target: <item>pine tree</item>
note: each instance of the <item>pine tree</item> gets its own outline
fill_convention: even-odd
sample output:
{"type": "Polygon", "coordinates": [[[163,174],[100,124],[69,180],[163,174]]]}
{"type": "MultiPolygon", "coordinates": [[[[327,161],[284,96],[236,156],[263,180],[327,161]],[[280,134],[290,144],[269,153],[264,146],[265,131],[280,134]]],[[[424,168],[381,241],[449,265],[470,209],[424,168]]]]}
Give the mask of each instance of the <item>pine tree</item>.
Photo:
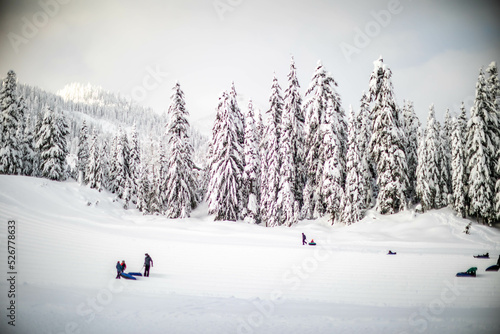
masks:
{"type": "Polygon", "coordinates": [[[234,221],[238,220],[240,215],[242,202],[241,197],[241,178],[243,169],[242,150],[236,129],[235,116],[231,111],[230,104],[230,98],[226,91],[220,96],[217,111],[216,122],[212,136],[212,156],[210,169],[208,174],[210,177],[207,191],[208,195],[209,214],[215,214],[215,220],[230,220],[234,221]]]}
{"type": "Polygon", "coordinates": [[[271,227],[278,226],[280,222],[280,214],[277,199],[278,199],[280,167],[281,162],[279,154],[279,142],[283,101],[281,96],[280,89],[276,76],[274,76],[270,100],[270,108],[267,112],[266,129],[263,140],[263,156],[261,160],[262,164],[261,171],[262,171],[261,202],[261,217],[266,226],[271,227]]]}
{"type": "Polygon", "coordinates": [[[229,107],[234,118],[237,136],[239,141],[240,146],[243,147],[244,143],[244,117],[238,105],[237,98],[237,94],[234,82],[232,82],[231,89],[229,95],[229,107]]]}
{"type": "Polygon", "coordinates": [[[17,81],[15,72],[11,70],[7,73],[7,77],[3,80],[0,92],[0,174],[20,174],[22,169],[22,154],[20,151],[20,144],[17,135],[17,130],[23,121],[19,115],[20,111],[19,99],[17,93],[17,81]]]}
{"type": "Polygon", "coordinates": [[[287,117],[291,120],[292,133],[291,134],[291,147],[293,159],[293,174],[295,175],[292,189],[295,200],[298,201],[299,208],[302,207],[303,200],[302,196],[303,190],[306,180],[306,172],[304,166],[305,152],[304,124],[305,120],[302,105],[302,99],[299,91],[300,87],[297,77],[294,59],[292,56],[290,66],[290,71],[288,75],[288,86],[284,93],[283,121],[283,125],[285,122],[284,118],[287,117]]]}
{"type": "Polygon", "coordinates": [[[143,165],[139,173],[140,176],[138,185],[137,202],[137,209],[144,214],[150,214],[150,205],[151,193],[150,184],[146,168],[143,165]]]}
{"type": "Polygon", "coordinates": [[[450,166],[449,160],[451,148],[449,142],[449,137],[447,137],[447,130],[445,126],[441,128],[438,125],[439,134],[438,144],[439,150],[438,158],[439,160],[438,166],[440,175],[439,180],[439,184],[440,196],[436,200],[437,208],[441,208],[447,206],[450,202],[448,196],[452,193],[449,184],[451,179],[450,174],[450,166]]]}
{"type": "Polygon", "coordinates": [[[140,177],[140,172],[139,171],[141,163],[140,147],[136,125],[134,122],[131,133],[130,150],[130,159],[129,163],[130,175],[131,198],[135,203],[135,198],[137,195],[138,190],[137,190],[140,177]]]}
{"type": "Polygon", "coordinates": [[[362,158],[360,154],[358,138],[361,138],[357,132],[356,128],[357,120],[354,111],[351,109],[348,131],[348,146],[346,166],[347,174],[346,179],[344,203],[344,207],[342,211],[342,221],[347,225],[353,224],[363,218],[364,211],[366,208],[366,193],[368,189],[367,179],[366,177],[367,171],[366,169],[367,165],[363,163],[362,158]]]}
{"type": "Polygon", "coordinates": [[[80,184],[84,184],[86,182],[87,178],[85,174],[88,163],[90,153],[89,150],[89,135],[87,126],[85,120],[84,120],[79,134],[78,141],[77,159],[78,181],[80,184]]]}
{"type": "Polygon", "coordinates": [[[44,115],[37,137],[36,147],[40,152],[40,161],[42,176],[54,180],[65,180],[65,173],[66,157],[68,153],[66,136],[69,134],[68,127],[63,116],[54,111],[47,105],[43,108],[44,115]]]}
{"type": "Polygon", "coordinates": [[[97,187],[98,191],[102,191],[104,189],[110,190],[110,186],[111,182],[110,179],[109,156],[108,148],[106,140],[102,140],[99,150],[100,170],[100,175],[97,180],[100,180],[100,183],[97,183],[97,187]]]}
{"type": "Polygon", "coordinates": [[[259,211],[260,193],[260,163],[259,144],[256,131],[255,122],[255,118],[252,101],[250,99],[248,106],[248,111],[246,115],[245,122],[244,160],[245,161],[242,179],[243,186],[244,212],[244,221],[251,224],[260,223],[259,211]]]}
{"type": "Polygon", "coordinates": [[[414,109],[413,102],[409,101],[405,101],[403,108],[403,114],[405,122],[405,136],[407,140],[406,149],[405,153],[406,153],[408,168],[408,180],[409,184],[408,191],[408,196],[411,201],[414,202],[416,197],[416,172],[418,161],[418,157],[417,153],[418,149],[418,133],[420,126],[420,122],[418,118],[415,113],[414,109]]]}
{"type": "Polygon", "coordinates": [[[30,116],[31,115],[27,114],[25,120],[26,118],[25,124],[27,125],[23,127],[22,143],[21,145],[22,149],[23,163],[22,175],[33,176],[34,170],[35,149],[34,148],[34,129],[30,125],[30,116]]]}
{"type": "Polygon", "coordinates": [[[494,186],[490,168],[491,151],[493,151],[492,142],[492,138],[488,136],[488,118],[494,111],[494,106],[488,92],[487,87],[482,68],[481,67],[476,87],[476,95],[473,108],[471,110],[471,117],[468,123],[468,128],[466,150],[468,156],[467,160],[468,180],[469,214],[481,218],[486,221],[492,218],[493,188],[494,186]]]}
{"type": "MultiPolygon", "coordinates": [[[[463,134],[462,130],[465,125],[461,117],[452,121],[451,152],[452,150],[451,159],[452,180],[453,200],[453,207],[461,217],[465,218],[466,214],[465,189],[465,184],[464,145],[463,134]]],[[[465,114],[465,109],[463,109],[463,113],[465,114]]]]}
{"type": "Polygon", "coordinates": [[[118,132],[116,146],[116,165],[114,171],[115,185],[118,198],[123,198],[126,188],[127,182],[130,178],[130,151],[128,139],[125,131],[123,131],[120,126],[118,132]]]}
{"type": "Polygon", "coordinates": [[[345,179],[344,171],[345,161],[345,150],[346,137],[345,114],[341,107],[340,98],[334,87],[338,85],[331,76],[327,74],[321,63],[319,61],[306,94],[306,101],[304,106],[305,122],[306,153],[305,162],[307,179],[304,194],[309,198],[304,197],[303,218],[312,219],[315,212],[320,215],[324,214],[329,210],[334,210],[330,204],[337,200],[329,198],[330,194],[335,195],[330,191],[332,172],[337,168],[340,172],[339,179],[342,187],[345,179]],[[333,139],[340,147],[335,147],[336,153],[330,151],[333,139]],[[330,165],[325,169],[326,162],[330,165]],[[335,158],[340,155],[340,159],[335,158]]]}
{"type": "Polygon", "coordinates": [[[364,175],[365,180],[363,183],[367,185],[366,194],[366,198],[364,202],[363,209],[367,209],[372,207],[375,205],[374,190],[376,182],[375,176],[376,172],[375,171],[376,169],[371,158],[369,148],[369,144],[371,139],[373,123],[371,117],[368,96],[364,91],[360,103],[360,110],[356,119],[357,124],[356,126],[359,131],[357,131],[357,140],[360,158],[363,165],[364,175]]]}
{"type": "Polygon", "coordinates": [[[372,157],[376,165],[378,193],[376,209],[383,214],[392,214],[404,209],[406,206],[406,192],[408,187],[407,164],[405,153],[403,136],[404,136],[402,120],[393,95],[393,89],[391,80],[392,72],[383,62],[381,57],[374,64],[374,69],[370,81],[370,97],[374,104],[372,109],[373,125],[373,134],[370,143],[370,149],[372,157]]]}
{"type": "MultiPolygon", "coordinates": [[[[495,218],[498,222],[500,219],[500,180],[499,178],[496,182],[495,189],[495,194],[496,192],[494,205],[495,218]]],[[[497,153],[499,157],[499,161],[497,162],[496,171],[497,175],[500,175],[500,152],[497,152],[497,153]]]]}
{"type": "Polygon", "coordinates": [[[97,133],[94,131],[90,141],[90,147],[88,161],[85,172],[85,183],[88,184],[91,189],[99,189],[101,182],[102,184],[101,176],[102,178],[100,158],[97,133]]]}
{"type": "Polygon", "coordinates": [[[166,133],[168,143],[169,157],[166,170],[166,200],[165,207],[166,215],[170,218],[186,218],[190,216],[190,212],[195,208],[198,202],[197,195],[197,184],[194,173],[194,164],[192,160],[193,152],[193,148],[189,139],[189,124],[187,119],[189,114],[185,107],[184,94],[177,82],[173,89],[171,100],[171,104],[168,111],[169,118],[166,133]]]}
{"type": "MultiPolygon", "coordinates": [[[[500,83],[498,77],[498,71],[496,63],[492,61],[487,69],[488,76],[487,81],[488,90],[489,94],[489,98],[492,102],[494,109],[488,116],[488,123],[487,121],[489,135],[492,139],[493,150],[490,154],[491,158],[490,167],[491,175],[493,179],[493,182],[500,186],[500,175],[498,163],[500,160],[500,150],[498,149],[500,145],[500,83]]],[[[494,218],[498,221],[500,216],[499,208],[500,204],[498,199],[496,199],[494,205],[496,214],[493,214],[494,218]]]]}

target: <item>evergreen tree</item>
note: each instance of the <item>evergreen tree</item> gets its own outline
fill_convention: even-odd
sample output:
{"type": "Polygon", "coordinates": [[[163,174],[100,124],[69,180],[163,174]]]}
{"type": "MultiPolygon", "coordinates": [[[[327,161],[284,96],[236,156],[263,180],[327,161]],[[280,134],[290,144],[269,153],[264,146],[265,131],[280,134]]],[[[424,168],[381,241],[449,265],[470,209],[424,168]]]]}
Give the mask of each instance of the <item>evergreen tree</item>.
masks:
{"type": "MultiPolygon", "coordinates": [[[[290,71],[288,75],[288,86],[284,93],[284,97],[283,120],[282,124],[286,123],[284,119],[287,116],[291,121],[291,151],[293,158],[293,164],[292,166],[294,177],[292,188],[293,194],[295,199],[301,208],[303,200],[302,197],[303,190],[306,180],[306,172],[304,167],[305,153],[304,123],[305,121],[302,106],[302,99],[299,91],[300,87],[297,77],[294,59],[292,56],[290,67],[290,71]]],[[[281,131],[284,131],[284,124],[281,131]]]]}
{"type": "Polygon", "coordinates": [[[241,154],[242,150],[236,129],[235,116],[231,111],[230,104],[230,98],[226,91],[220,96],[217,111],[216,122],[212,136],[212,159],[209,173],[210,177],[207,191],[208,195],[209,214],[215,214],[215,220],[229,220],[236,221],[239,217],[241,210],[241,177],[243,169],[243,163],[241,154]]]}
{"type": "Polygon", "coordinates": [[[140,176],[138,185],[137,202],[137,209],[144,214],[150,213],[150,207],[151,193],[150,184],[147,171],[144,165],[140,170],[140,176]]]}
{"type": "Polygon", "coordinates": [[[109,190],[111,182],[110,179],[109,156],[108,148],[106,140],[102,140],[99,150],[100,170],[100,176],[98,176],[98,180],[101,182],[96,184],[99,192],[105,189],[109,190]]]}
{"type": "Polygon", "coordinates": [[[118,198],[124,198],[127,182],[130,178],[130,151],[128,139],[125,131],[120,127],[118,131],[116,146],[116,165],[114,169],[113,177],[115,178],[115,185],[118,198]]]}
{"type": "Polygon", "coordinates": [[[19,100],[17,93],[17,81],[15,72],[11,70],[7,73],[7,77],[3,80],[0,92],[0,174],[17,174],[21,173],[22,167],[22,152],[20,152],[20,144],[17,135],[17,130],[24,120],[21,120],[19,100]]]}
{"type": "Polygon", "coordinates": [[[361,138],[357,132],[356,128],[357,120],[354,111],[351,109],[348,131],[348,146],[346,166],[347,174],[346,179],[344,203],[344,207],[342,211],[342,221],[347,225],[353,224],[363,218],[364,211],[366,208],[366,194],[368,187],[366,175],[368,171],[366,169],[367,165],[363,163],[362,158],[360,154],[358,138],[361,138]]]}
{"type": "MultiPolygon", "coordinates": [[[[18,138],[22,137],[21,144],[21,150],[23,159],[22,164],[22,175],[32,176],[34,173],[34,161],[35,157],[34,140],[34,129],[31,128],[30,123],[30,115],[26,113],[26,121],[24,122],[25,126],[20,127],[19,132],[22,132],[22,136],[18,136],[18,138]]],[[[20,100],[20,104],[24,104],[22,97],[20,100]]]]}
{"type": "Polygon", "coordinates": [[[88,178],[87,178],[85,174],[89,161],[88,163],[90,153],[89,150],[89,134],[85,119],[80,130],[78,139],[77,162],[78,178],[78,182],[81,184],[85,183],[88,178]]]}
{"type": "MultiPolygon", "coordinates": [[[[439,154],[438,153],[439,164],[438,162],[440,176],[439,179],[439,186],[440,194],[439,198],[436,198],[436,202],[437,208],[441,208],[447,206],[450,202],[448,197],[451,193],[451,190],[449,186],[451,178],[450,175],[450,166],[449,160],[451,148],[449,142],[449,138],[446,133],[447,131],[446,127],[441,128],[438,126],[439,134],[440,136],[438,140],[439,154]]],[[[439,125],[438,121],[437,125],[439,125]]]]}
{"type": "Polygon", "coordinates": [[[165,204],[167,201],[166,193],[167,195],[167,159],[165,150],[162,141],[160,141],[158,150],[157,163],[157,168],[155,173],[153,173],[153,182],[151,186],[150,212],[159,214],[163,214],[165,209],[165,204]]]}
{"type": "Polygon", "coordinates": [[[494,106],[488,92],[483,70],[481,68],[476,87],[476,95],[473,108],[471,110],[471,117],[468,123],[468,128],[466,150],[468,156],[467,160],[468,180],[469,214],[481,218],[486,221],[492,218],[493,189],[494,185],[491,173],[490,166],[491,152],[493,152],[492,139],[488,134],[488,123],[489,117],[494,111],[494,106]]]}
{"type": "Polygon", "coordinates": [[[169,157],[166,169],[166,203],[165,201],[166,215],[170,218],[186,218],[190,216],[190,212],[196,207],[198,201],[197,196],[197,184],[194,173],[194,164],[192,160],[193,152],[193,148],[189,139],[189,124],[187,119],[189,114],[185,107],[184,94],[178,82],[173,89],[173,93],[171,99],[171,104],[168,111],[169,117],[166,134],[168,143],[169,157]]]}
{"type": "Polygon", "coordinates": [[[102,177],[101,168],[100,156],[97,133],[94,131],[90,141],[90,148],[89,152],[88,163],[86,167],[85,176],[85,183],[87,183],[91,189],[99,189],[102,182],[101,177],[102,177]]]}
{"type": "MultiPolygon", "coordinates": [[[[500,179],[496,180],[495,191],[496,192],[494,206],[495,218],[498,222],[500,219],[500,179]]],[[[499,157],[499,161],[497,163],[496,167],[496,171],[497,175],[500,175],[500,152],[496,152],[499,157]]]]}
{"type": "Polygon", "coordinates": [[[418,118],[415,113],[414,109],[413,102],[409,101],[405,101],[403,108],[403,114],[405,122],[405,136],[407,140],[406,149],[406,153],[408,168],[408,179],[409,185],[408,192],[408,196],[411,201],[415,201],[416,193],[416,172],[418,161],[418,133],[420,126],[420,122],[418,118]]]}
{"type": "Polygon", "coordinates": [[[232,82],[231,89],[229,95],[229,107],[234,118],[237,136],[239,141],[240,146],[243,147],[244,143],[244,117],[238,105],[237,98],[237,94],[234,82],[232,82]]]}
{"type": "Polygon", "coordinates": [[[260,194],[260,163],[259,144],[256,131],[255,122],[255,118],[252,101],[250,99],[248,106],[248,111],[246,115],[245,122],[244,160],[245,164],[242,180],[243,185],[244,213],[244,218],[245,222],[253,224],[260,222],[259,212],[260,194]]]}
{"type": "Polygon", "coordinates": [[[392,214],[404,209],[406,206],[406,192],[408,187],[407,166],[407,160],[405,155],[403,126],[401,117],[395,101],[391,79],[392,73],[390,69],[384,64],[381,57],[374,64],[374,69],[370,81],[370,97],[374,104],[372,109],[373,125],[373,134],[370,143],[370,149],[372,157],[376,165],[378,193],[376,209],[383,214],[392,214]]]}
{"type": "MultiPolygon", "coordinates": [[[[487,69],[488,76],[487,80],[488,92],[488,97],[492,102],[494,110],[490,111],[487,124],[488,128],[488,136],[492,138],[492,147],[493,151],[490,152],[490,169],[493,182],[497,184],[500,182],[500,172],[498,172],[498,162],[500,159],[500,150],[498,149],[500,146],[500,83],[498,77],[498,71],[496,63],[492,61],[487,69]]],[[[499,221],[498,214],[499,216],[498,210],[496,210],[496,220],[499,221]]],[[[497,200],[494,205],[496,209],[499,205],[497,200]]]]}
{"type": "Polygon", "coordinates": [[[367,209],[375,206],[374,189],[376,185],[375,171],[376,169],[371,158],[369,148],[369,144],[371,139],[373,123],[371,117],[368,96],[364,91],[360,103],[360,110],[356,119],[356,126],[359,131],[357,131],[357,140],[359,153],[364,172],[363,176],[365,179],[364,183],[367,187],[365,194],[366,198],[364,202],[363,209],[367,209]]]}
{"type": "Polygon", "coordinates": [[[280,183],[280,166],[281,162],[279,154],[279,141],[281,122],[281,117],[283,105],[280,89],[276,76],[274,76],[270,101],[270,108],[267,112],[266,129],[263,140],[263,158],[261,159],[262,165],[261,169],[262,173],[261,198],[261,217],[266,226],[271,227],[280,225],[279,209],[277,201],[280,183]]]}
{"type": "Polygon", "coordinates": [[[43,109],[44,115],[37,137],[36,148],[40,151],[41,167],[42,176],[54,180],[65,180],[65,173],[66,157],[68,153],[66,136],[69,134],[68,127],[63,116],[53,111],[47,104],[43,109]]]}
{"type": "Polygon", "coordinates": [[[134,202],[137,195],[137,190],[140,177],[140,172],[139,171],[141,163],[140,147],[136,125],[134,122],[131,133],[130,150],[130,163],[129,161],[130,175],[131,198],[134,202]]]}
{"type": "MultiPolygon", "coordinates": [[[[457,118],[452,123],[451,150],[452,151],[451,160],[452,179],[453,201],[453,207],[464,219],[466,215],[465,188],[464,152],[463,127],[465,126],[463,118],[457,118]]],[[[462,110],[465,114],[465,109],[462,110]]]]}
{"type": "Polygon", "coordinates": [[[310,196],[304,199],[303,216],[308,219],[312,218],[315,212],[321,215],[334,208],[331,204],[337,200],[329,196],[338,196],[331,191],[331,176],[339,178],[342,187],[345,179],[344,171],[345,161],[345,150],[346,137],[345,114],[341,107],[340,98],[334,87],[338,85],[331,76],[327,73],[319,61],[306,94],[306,101],[304,106],[305,122],[306,154],[305,161],[307,180],[303,196],[310,196]],[[332,152],[332,141],[336,141],[335,147],[336,151],[332,152]],[[337,169],[341,172],[336,176],[331,174],[337,169]],[[328,161],[328,168],[324,167],[328,161]]]}

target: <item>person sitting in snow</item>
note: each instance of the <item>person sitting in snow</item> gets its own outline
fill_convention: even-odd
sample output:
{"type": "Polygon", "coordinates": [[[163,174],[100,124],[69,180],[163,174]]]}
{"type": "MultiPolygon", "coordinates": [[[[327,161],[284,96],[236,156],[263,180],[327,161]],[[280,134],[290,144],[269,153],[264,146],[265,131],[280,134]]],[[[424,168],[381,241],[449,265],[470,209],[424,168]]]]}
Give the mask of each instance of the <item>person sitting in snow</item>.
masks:
{"type": "Polygon", "coordinates": [[[306,245],[307,244],[306,237],[306,236],[303,232],[302,235],[303,245],[306,245]]]}
{"type": "Polygon", "coordinates": [[[120,261],[117,261],[116,267],[117,271],[117,274],[116,279],[120,279],[121,278],[122,268],[122,264],[121,266],[120,261]]]}
{"type": "Polygon", "coordinates": [[[124,260],[123,259],[121,264],[122,272],[124,272],[126,268],[126,264],[124,260]]]}
{"type": "Polygon", "coordinates": [[[145,277],[149,277],[150,265],[152,268],[153,264],[153,261],[151,257],[150,257],[148,253],[146,253],[145,256],[146,256],[145,259],[144,267],[145,267],[144,275],[145,277]]]}

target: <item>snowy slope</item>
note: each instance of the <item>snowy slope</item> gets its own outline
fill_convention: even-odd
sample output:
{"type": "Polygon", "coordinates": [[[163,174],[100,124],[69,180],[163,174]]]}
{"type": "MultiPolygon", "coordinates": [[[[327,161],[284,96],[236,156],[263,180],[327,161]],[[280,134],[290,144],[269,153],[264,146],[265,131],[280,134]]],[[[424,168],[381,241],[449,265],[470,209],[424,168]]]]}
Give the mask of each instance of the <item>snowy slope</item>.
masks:
{"type": "Polygon", "coordinates": [[[416,216],[408,211],[392,216],[382,216],[370,211],[365,220],[348,227],[332,227],[324,220],[304,221],[291,228],[268,228],[236,222],[214,222],[203,205],[186,220],[169,220],[159,216],[144,216],[134,210],[123,210],[112,194],[94,191],[70,181],[60,183],[42,179],[14,176],[0,176],[0,245],[4,276],[0,283],[1,333],[340,333],[498,333],[500,329],[500,272],[485,272],[486,267],[496,262],[500,252],[500,231],[473,223],[470,236],[462,232],[468,221],[455,217],[448,208],[416,216]],[[16,220],[16,327],[7,324],[8,305],[7,228],[8,220],[16,220]],[[140,271],[146,251],[155,262],[149,278],[140,278],[136,281],[114,280],[116,260],[126,260],[129,271],[140,271]],[[455,278],[456,273],[472,266],[478,267],[477,278],[455,278]],[[318,243],[317,247],[301,246],[301,231],[318,243]],[[490,260],[474,259],[471,255],[490,252],[490,260]],[[385,255],[389,249],[398,252],[396,256],[385,255]]]}

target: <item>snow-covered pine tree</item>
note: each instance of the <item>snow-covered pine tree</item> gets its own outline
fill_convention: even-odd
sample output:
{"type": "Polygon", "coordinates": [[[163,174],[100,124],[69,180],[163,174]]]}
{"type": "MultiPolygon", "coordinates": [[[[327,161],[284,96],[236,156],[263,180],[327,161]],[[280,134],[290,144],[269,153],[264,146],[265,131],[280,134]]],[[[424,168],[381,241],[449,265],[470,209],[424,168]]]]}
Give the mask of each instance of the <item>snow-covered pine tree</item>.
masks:
{"type": "Polygon", "coordinates": [[[368,171],[366,169],[367,165],[363,162],[361,154],[360,154],[358,138],[362,138],[359,134],[356,128],[357,124],[357,119],[355,114],[351,107],[348,131],[348,146],[346,162],[346,168],[347,172],[345,188],[344,205],[341,218],[343,223],[350,225],[362,219],[366,206],[366,194],[368,187],[366,175],[368,171]]]}
{"type": "Polygon", "coordinates": [[[439,162],[438,166],[440,175],[439,180],[439,196],[436,200],[436,204],[437,208],[441,208],[446,206],[450,204],[448,196],[451,194],[451,190],[449,186],[450,179],[449,162],[448,158],[450,154],[447,152],[451,150],[449,143],[449,139],[446,133],[446,128],[440,126],[439,122],[435,122],[438,126],[439,133],[439,137],[438,142],[439,152],[438,156],[439,162]]]}
{"type": "Polygon", "coordinates": [[[409,180],[408,196],[411,202],[415,202],[416,198],[416,172],[418,161],[418,157],[417,153],[418,149],[418,134],[420,126],[420,122],[418,118],[415,113],[413,103],[412,101],[404,101],[403,112],[405,123],[405,134],[407,141],[406,150],[406,154],[408,166],[408,182],[409,180]]]}
{"type": "Polygon", "coordinates": [[[20,125],[24,120],[19,117],[20,110],[19,99],[17,93],[17,81],[15,72],[11,70],[7,73],[7,77],[3,80],[0,92],[0,174],[17,174],[21,173],[22,167],[22,154],[20,144],[17,135],[17,131],[20,125]]]}
{"type": "Polygon", "coordinates": [[[209,174],[210,177],[207,191],[209,210],[209,214],[215,214],[215,220],[228,220],[235,221],[239,219],[241,210],[241,178],[243,170],[243,165],[242,148],[240,144],[237,132],[237,127],[235,123],[235,115],[231,112],[229,95],[225,91],[219,99],[216,120],[217,124],[214,124],[214,130],[212,134],[212,159],[209,174]]]}
{"type": "MultiPolygon", "coordinates": [[[[500,219],[500,180],[499,178],[496,182],[495,189],[495,194],[496,192],[494,206],[495,218],[498,222],[500,219]]],[[[500,152],[498,152],[499,159],[497,163],[496,170],[497,175],[500,175],[500,152]]],[[[498,150],[500,151],[500,147],[498,150]]]]}
{"type": "Polygon", "coordinates": [[[274,75],[270,99],[270,107],[267,113],[265,132],[262,143],[263,147],[263,155],[261,159],[262,166],[261,167],[262,178],[261,189],[261,218],[267,227],[272,227],[280,225],[279,209],[277,201],[280,182],[280,167],[281,161],[279,147],[279,141],[283,103],[280,91],[281,89],[278,83],[276,76],[274,75]]]}
{"type": "Polygon", "coordinates": [[[439,125],[435,117],[434,105],[431,104],[429,111],[425,133],[425,137],[423,139],[423,146],[421,149],[422,159],[419,158],[420,167],[420,174],[416,175],[422,177],[419,181],[421,185],[418,195],[420,199],[423,211],[426,211],[432,209],[438,208],[441,194],[440,185],[441,176],[439,166],[440,158],[440,148],[439,125]]]}
{"type": "MultiPolygon", "coordinates": [[[[368,96],[364,90],[360,102],[360,110],[356,118],[357,126],[357,140],[360,158],[363,165],[364,165],[363,169],[366,173],[362,176],[365,178],[364,184],[365,183],[367,187],[365,194],[366,198],[364,202],[363,209],[367,209],[373,207],[375,204],[374,189],[376,185],[375,172],[375,166],[373,163],[369,149],[369,145],[371,138],[373,124],[371,117],[368,96]]],[[[346,169],[347,173],[350,170],[346,169]]]]}
{"type": "Polygon", "coordinates": [[[345,165],[346,151],[345,147],[347,142],[346,135],[345,113],[341,106],[340,97],[332,88],[333,98],[328,100],[325,112],[325,122],[321,127],[321,131],[323,139],[320,150],[320,163],[323,167],[320,179],[319,188],[315,191],[319,192],[318,197],[317,210],[320,215],[326,214],[330,215],[332,224],[340,221],[343,207],[345,176],[345,165]]]}
{"type": "Polygon", "coordinates": [[[120,127],[118,131],[117,137],[116,148],[116,165],[114,169],[114,174],[116,190],[118,198],[123,198],[125,191],[127,180],[130,179],[130,151],[129,144],[126,132],[120,127]]]}
{"type": "Polygon", "coordinates": [[[96,185],[99,192],[105,189],[109,190],[111,182],[110,179],[109,156],[108,148],[107,144],[107,140],[102,140],[99,149],[100,171],[100,175],[98,178],[101,182],[96,185]]]}
{"type": "Polygon", "coordinates": [[[33,176],[33,173],[34,147],[34,141],[33,130],[31,123],[31,116],[28,112],[26,104],[24,98],[21,96],[19,99],[20,115],[23,119],[17,131],[18,135],[17,135],[20,146],[20,151],[22,159],[22,166],[21,175],[33,176]]]}
{"type": "Polygon", "coordinates": [[[278,149],[280,158],[279,173],[279,181],[277,199],[279,221],[279,225],[291,226],[297,222],[298,214],[294,212],[295,204],[296,201],[294,187],[296,184],[296,170],[294,162],[294,136],[293,121],[294,115],[286,110],[284,110],[282,118],[281,129],[281,136],[278,149]]]}
{"type": "Polygon", "coordinates": [[[149,180],[147,170],[145,166],[141,166],[139,173],[140,176],[138,184],[137,197],[137,209],[144,214],[150,213],[149,208],[150,210],[151,189],[149,180]]]}
{"type": "Polygon", "coordinates": [[[245,130],[244,153],[244,170],[242,180],[243,187],[244,221],[251,224],[260,223],[259,211],[260,195],[260,160],[259,143],[256,131],[254,110],[252,101],[250,99],[248,106],[248,111],[245,118],[245,130]]]}
{"type": "MultiPolygon", "coordinates": [[[[303,198],[302,197],[304,187],[306,180],[306,172],[304,167],[305,153],[304,122],[305,122],[304,113],[302,107],[302,99],[299,91],[300,87],[297,77],[295,63],[292,55],[290,66],[290,71],[288,75],[288,86],[284,93],[284,99],[283,118],[287,117],[291,118],[292,134],[291,138],[292,142],[291,150],[292,148],[294,176],[295,174],[293,189],[295,201],[298,201],[299,208],[302,207],[303,198]]],[[[286,123],[283,119],[282,124],[286,123]]]]}
{"type": "Polygon", "coordinates": [[[323,186],[323,180],[328,179],[331,175],[323,177],[323,174],[333,172],[334,168],[339,168],[340,173],[339,177],[343,186],[345,178],[344,172],[346,135],[345,114],[342,109],[340,98],[334,87],[338,85],[334,80],[325,70],[319,60],[305,96],[305,105],[304,103],[306,149],[305,164],[307,180],[304,191],[304,196],[310,196],[304,199],[302,216],[307,219],[313,218],[316,213],[321,215],[326,213],[327,208],[326,197],[329,189],[323,186]],[[331,161],[329,167],[325,171],[325,165],[332,156],[328,148],[332,145],[329,139],[336,140],[336,135],[338,139],[337,144],[341,145],[336,152],[341,156],[341,160],[331,161]],[[325,134],[328,134],[329,138],[325,140],[325,134]]]}
{"type": "Polygon", "coordinates": [[[102,181],[100,178],[102,177],[100,162],[99,146],[97,132],[96,134],[95,130],[91,137],[90,142],[90,147],[89,152],[88,161],[85,172],[85,183],[88,184],[91,189],[98,189],[102,181]]]}
{"type": "Polygon", "coordinates": [[[78,138],[77,160],[78,180],[79,183],[82,184],[86,183],[87,178],[85,175],[86,170],[89,162],[88,163],[90,153],[89,150],[89,137],[88,128],[84,119],[81,127],[78,138]]]}
{"type": "Polygon", "coordinates": [[[184,94],[178,81],[173,88],[173,92],[171,98],[171,104],[168,110],[169,121],[166,131],[168,146],[169,157],[166,170],[166,194],[165,213],[170,218],[185,218],[189,217],[192,210],[196,207],[198,202],[197,193],[197,184],[194,173],[195,166],[192,159],[193,153],[193,148],[190,142],[189,135],[189,124],[187,119],[189,114],[185,107],[184,94]]]}
{"type": "Polygon", "coordinates": [[[493,151],[492,142],[492,138],[488,136],[488,118],[494,111],[494,106],[490,97],[483,70],[481,67],[476,87],[476,94],[474,104],[471,110],[471,116],[468,124],[467,143],[466,145],[468,180],[469,214],[483,219],[483,222],[489,221],[493,216],[492,211],[494,181],[491,176],[490,161],[491,156],[489,153],[493,151]]]}
{"type": "Polygon", "coordinates": [[[66,136],[69,134],[68,127],[63,115],[59,115],[59,113],[54,111],[47,105],[43,109],[44,115],[37,137],[36,147],[40,152],[40,161],[42,176],[54,180],[65,180],[65,175],[66,157],[68,153],[66,136]]]}
{"type": "Polygon", "coordinates": [[[136,202],[137,191],[138,185],[140,178],[139,171],[141,163],[140,147],[136,125],[134,122],[131,132],[130,149],[130,159],[129,163],[130,175],[131,183],[130,181],[131,193],[131,201],[136,202]]]}
{"type": "MultiPolygon", "coordinates": [[[[454,210],[462,217],[465,218],[466,214],[465,189],[465,177],[464,144],[462,128],[466,125],[462,123],[465,121],[460,118],[456,119],[453,119],[452,124],[451,147],[451,165],[452,177],[453,205],[454,210]]],[[[465,109],[463,111],[465,114],[465,109]]]]}
{"type": "Polygon", "coordinates": [[[382,56],[374,64],[374,68],[370,80],[370,99],[373,103],[372,113],[373,125],[373,133],[370,143],[370,149],[372,157],[376,165],[378,192],[376,210],[383,214],[392,214],[404,209],[407,203],[406,198],[406,193],[408,186],[407,161],[405,154],[403,121],[396,104],[391,80],[392,72],[383,62],[382,56]]]}
{"type": "MultiPolygon", "coordinates": [[[[489,97],[493,103],[494,109],[488,116],[488,121],[487,123],[489,135],[492,139],[493,152],[490,152],[491,158],[490,166],[491,174],[494,183],[498,184],[500,181],[500,174],[498,171],[498,161],[500,161],[500,84],[498,74],[498,70],[496,62],[491,62],[486,71],[488,73],[487,84],[489,93],[489,97]]],[[[498,217],[498,210],[496,210],[497,214],[492,216],[497,216],[495,219],[500,220],[498,217]]],[[[495,207],[498,205],[496,202],[495,207]]]]}

